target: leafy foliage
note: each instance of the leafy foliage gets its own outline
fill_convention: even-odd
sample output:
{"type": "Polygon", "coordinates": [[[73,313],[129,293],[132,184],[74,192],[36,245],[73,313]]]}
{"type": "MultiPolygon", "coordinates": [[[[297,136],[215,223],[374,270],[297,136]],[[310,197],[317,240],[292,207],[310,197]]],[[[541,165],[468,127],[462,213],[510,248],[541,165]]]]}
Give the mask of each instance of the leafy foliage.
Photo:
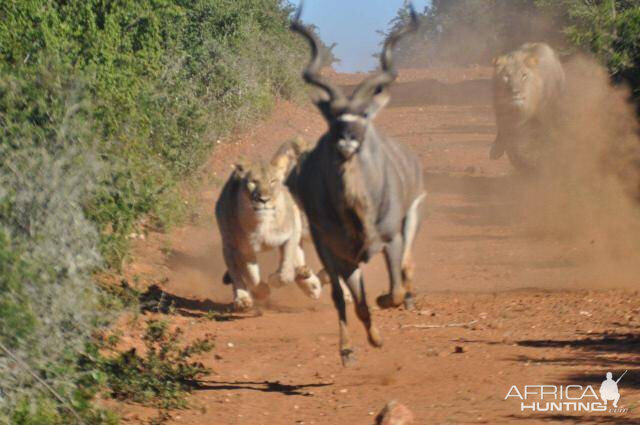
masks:
{"type": "Polygon", "coordinates": [[[298,70],[304,52],[301,41],[290,35],[287,29],[288,10],[277,0],[200,0],[189,2],[175,0],[150,0],[139,2],[103,2],[99,0],[62,2],[30,0],[26,2],[3,2],[1,12],[4,17],[0,27],[0,69],[4,75],[20,76],[49,61],[51,75],[69,74],[82,81],[92,102],[93,133],[98,143],[98,153],[109,165],[109,170],[101,178],[94,197],[86,208],[87,215],[98,224],[101,235],[102,251],[110,265],[118,265],[127,253],[127,238],[140,216],[151,213],[159,226],[170,224],[175,217],[176,183],[200,165],[213,142],[236,126],[253,119],[272,108],[274,96],[294,96],[300,89],[298,70]]]}
{"type": "Polygon", "coordinates": [[[115,398],[150,404],[163,408],[177,408],[186,406],[185,396],[188,391],[195,386],[200,378],[208,374],[209,370],[200,363],[189,360],[193,356],[208,352],[214,347],[208,339],[198,340],[181,348],[179,342],[182,332],[179,327],[170,333],[167,322],[161,321],[149,320],[144,338],[145,346],[145,356],[140,356],[134,348],[110,358],[101,357],[98,367],[105,373],[111,394],[115,398]]]}
{"type": "Polygon", "coordinates": [[[634,89],[634,94],[637,98],[640,94],[640,0],[603,0],[586,2],[575,0],[552,1],[548,0],[537,0],[536,4],[541,8],[551,13],[562,26],[565,35],[571,46],[591,52],[603,63],[607,66],[611,73],[617,81],[628,81],[634,89]]]}
{"type": "Polygon", "coordinates": [[[113,423],[113,416],[91,406],[91,399],[108,378],[78,361],[92,352],[87,343],[96,327],[104,324],[113,312],[91,278],[97,270],[107,267],[117,268],[128,255],[129,236],[145,216],[147,225],[163,228],[180,218],[182,205],[176,186],[199,168],[215,140],[271,110],[277,97],[295,98],[302,91],[299,70],[306,57],[306,46],[288,31],[289,6],[280,0],[146,0],[140,1],[64,0],[10,0],[0,2],[0,211],[0,341],[23,365],[0,351],[0,424],[75,424],[75,411],[88,424],[113,423]]]}
{"type": "Polygon", "coordinates": [[[37,376],[85,417],[95,414],[86,404],[86,393],[78,384],[85,376],[76,366],[76,353],[81,352],[94,326],[102,320],[91,274],[101,263],[98,247],[99,238],[94,225],[84,215],[84,202],[93,189],[101,171],[101,163],[92,147],[90,108],[80,84],[72,84],[67,75],[50,72],[60,64],[51,61],[16,75],[5,75],[0,84],[0,203],[1,265],[0,272],[2,307],[0,311],[0,340],[21,363],[4,353],[0,360],[0,423],[72,423],[69,408],[59,409],[49,390],[38,381],[37,376]]]}

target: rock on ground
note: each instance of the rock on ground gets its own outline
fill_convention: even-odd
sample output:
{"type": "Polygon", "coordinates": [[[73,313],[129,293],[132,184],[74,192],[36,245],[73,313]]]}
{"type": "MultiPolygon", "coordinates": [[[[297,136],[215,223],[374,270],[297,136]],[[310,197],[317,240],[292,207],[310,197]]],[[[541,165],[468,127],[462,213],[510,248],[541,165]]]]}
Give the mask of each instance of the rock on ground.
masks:
{"type": "Polygon", "coordinates": [[[405,406],[394,400],[389,402],[376,417],[375,425],[408,425],[413,423],[414,417],[411,411],[405,406]]]}

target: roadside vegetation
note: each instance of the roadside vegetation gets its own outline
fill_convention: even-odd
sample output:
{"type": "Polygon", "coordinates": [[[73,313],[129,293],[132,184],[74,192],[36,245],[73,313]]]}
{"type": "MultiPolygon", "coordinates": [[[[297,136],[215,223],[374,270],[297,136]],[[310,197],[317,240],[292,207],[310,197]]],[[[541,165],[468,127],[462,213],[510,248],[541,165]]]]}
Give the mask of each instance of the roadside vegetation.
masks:
{"type": "Polygon", "coordinates": [[[180,328],[170,331],[168,322],[150,319],[146,323],[146,329],[143,340],[145,348],[142,354],[134,348],[121,352],[116,349],[118,338],[111,334],[104,347],[114,355],[102,355],[96,351],[86,364],[93,370],[98,370],[104,374],[109,395],[116,399],[148,404],[164,409],[182,408],[186,407],[185,395],[193,388],[197,386],[199,381],[211,372],[198,361],[192,361],[192,357],[211,351],[213,345],[211,338],[198,340],[186,345],[180,344],[183,332],[180,328]]]}
{"type": "Polygon", "coordinates": [[[302,92],[299,71],[307,53],[302,41],[288,33],[289,6],[281,0],[153,0],[128,2],[33,0],[0,2],[0,234],[0,423],[16,425],[84,424],[117,423],[115,415],[97,408],[92,401],[100,391],[122,399],[134,394],[136,400],[176,406],[187,382],[206,372],[186,359],[206,345],[179,349],[179,334],[170,333],[160,324],[151,324],[146,353],[117,354],[111,360],[100,357],[94,331],[113,318],[115,302],[93,282],[97,270],[118,270],[129,254],[129,235],[142,231],[141,225],[163,230],[180,219],[184,207],[177,186],[200,167],[215,142],[231,131],[268,113],[278,98],[297,98],[302,92]],[[165,369],[167,355],[177,369],[165,369]],[[159,388],[160,379],[170,387],[159,388]]]}

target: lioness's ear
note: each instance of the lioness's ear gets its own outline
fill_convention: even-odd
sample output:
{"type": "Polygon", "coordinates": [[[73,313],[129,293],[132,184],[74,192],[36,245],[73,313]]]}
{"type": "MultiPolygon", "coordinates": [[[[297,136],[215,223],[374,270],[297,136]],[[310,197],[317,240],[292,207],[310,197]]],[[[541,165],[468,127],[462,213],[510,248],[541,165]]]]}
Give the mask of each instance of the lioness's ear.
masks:
{"type": "Polygon", "coordinates": [[[297,136],[291,141],[291,145],[293,149],[296,156],[297,157],[301,155],[304,152],[309,149],[309,143],[303,138],[299,136],[297,136]]]}
{"type": "Polygon", "coordinates": [[[276,169],[276,177],[281,181],[283,181],[288,173],[291,162],[290,156],[286,154],[276,155],[271,162],[272,166],[276,169]]]}
{"type": "Polygon", "coordinates": [[[529,55],[525,60],[525,65],[530,68],[534,68],[538,66],[539,61],[538,57],[533,55],[529,55]]]}

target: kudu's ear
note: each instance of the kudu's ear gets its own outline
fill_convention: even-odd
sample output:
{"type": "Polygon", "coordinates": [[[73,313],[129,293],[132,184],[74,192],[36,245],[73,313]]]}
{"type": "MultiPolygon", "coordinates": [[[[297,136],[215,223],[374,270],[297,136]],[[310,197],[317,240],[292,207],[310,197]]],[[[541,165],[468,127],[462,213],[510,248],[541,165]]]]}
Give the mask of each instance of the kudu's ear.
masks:
{"type": "Polygon", "coordinates": [[[365,117],[371,121],[378,113],[381,110],[389,103],[391,97],[387,88],[379,87],[374,95],[372,96],[370,104],[365,108],[365,117]]]}

